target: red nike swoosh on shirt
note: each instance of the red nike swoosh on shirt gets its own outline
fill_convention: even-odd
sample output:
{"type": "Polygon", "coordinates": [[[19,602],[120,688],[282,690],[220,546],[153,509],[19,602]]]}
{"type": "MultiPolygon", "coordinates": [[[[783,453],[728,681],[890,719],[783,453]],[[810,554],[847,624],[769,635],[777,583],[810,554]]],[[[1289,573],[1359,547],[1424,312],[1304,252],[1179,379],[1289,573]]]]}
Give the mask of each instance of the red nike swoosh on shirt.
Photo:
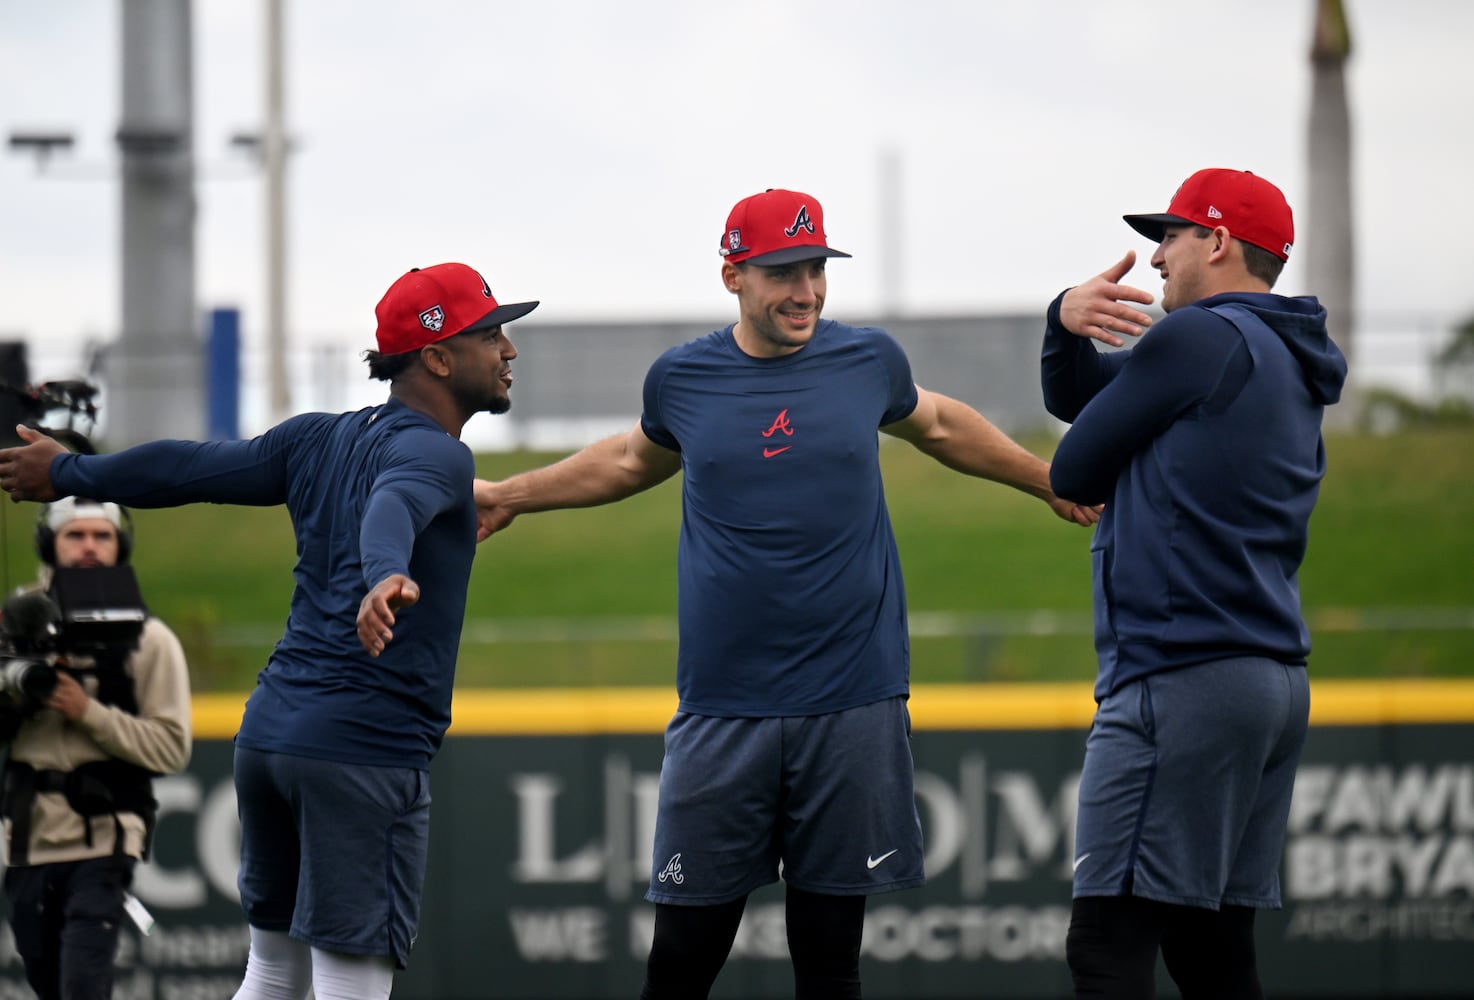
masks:
{"type": "Polygon", "coordinates": [[[763,448],[763,458],[769,458],[788,450],[793,446],[786,446],[782,447],[769,449],[770,448],[763,448]]]}

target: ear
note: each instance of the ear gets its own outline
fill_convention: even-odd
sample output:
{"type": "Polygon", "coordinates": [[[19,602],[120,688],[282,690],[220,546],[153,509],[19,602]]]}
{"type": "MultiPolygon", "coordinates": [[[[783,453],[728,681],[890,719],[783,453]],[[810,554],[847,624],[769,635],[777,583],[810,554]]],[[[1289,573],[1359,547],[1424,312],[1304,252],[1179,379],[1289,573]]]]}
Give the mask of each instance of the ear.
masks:
{"type": "Polygon", "coordinates": [[[423,347],[420,352],[420,361],[429,373],[437,377],[447,377],[451,370],[451,351],[442,341],[423,347]]]}
{"type": "Polygon", "coordinates": [[[1210,238],[1212,242],[1209,258],[1209,263],[1217,263],[1227,260],[1231,253],[1233,241],[1229,229],[1223,225],[1213,228],[1210,238]]]}
{"type": "Polygon", "coordinates": [[[724,261],[721,267],[721,275],[724,286],[731,294],[738,294],[742,288],[743,271],[732,262],[724,261]]]}

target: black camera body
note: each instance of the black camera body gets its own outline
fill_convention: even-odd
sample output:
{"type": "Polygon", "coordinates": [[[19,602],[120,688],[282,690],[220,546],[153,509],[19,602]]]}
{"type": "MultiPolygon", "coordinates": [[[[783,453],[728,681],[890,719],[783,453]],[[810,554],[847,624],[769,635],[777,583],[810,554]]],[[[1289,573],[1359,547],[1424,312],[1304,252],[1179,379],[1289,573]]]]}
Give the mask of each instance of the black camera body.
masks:
{"type": "Polygon", "coordinates": [[[56,686],[56,664],[59,658],[74,655],[102,658],[136,649],[147,614],[132,567],[126,564],[112,567],[59,567],[54,570],[50,590],[14,593],[0,607],[0,692],[27,712],[43,705],[56,686]]]}

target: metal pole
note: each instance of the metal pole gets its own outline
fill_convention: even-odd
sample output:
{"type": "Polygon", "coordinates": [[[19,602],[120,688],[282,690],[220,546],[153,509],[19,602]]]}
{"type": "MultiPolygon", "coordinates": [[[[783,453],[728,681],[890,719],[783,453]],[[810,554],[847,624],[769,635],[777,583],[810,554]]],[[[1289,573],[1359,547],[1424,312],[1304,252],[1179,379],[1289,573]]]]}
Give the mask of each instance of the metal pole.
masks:
{"type": "Polygon", "coordinates": [[[292,413],[286,362],[286,171],[287,137],[285,119],[282,0],[267,0],[266,117],[262,147],[266,189],[267,269],[269,396],[271,423],[278,423],[292,413]]]}
{"type": "Polygon", "coordinates": [[[192,143],[191,0],[123,0],[121,21],[122,113],[117,140],[121,155],[121,332],[107,362],[108,401],[103,416],[108,446],[117,447],[161,437],[197,438],[203,435],[205,419],[203,355],[195,297],[195,203],[192,143]]]}

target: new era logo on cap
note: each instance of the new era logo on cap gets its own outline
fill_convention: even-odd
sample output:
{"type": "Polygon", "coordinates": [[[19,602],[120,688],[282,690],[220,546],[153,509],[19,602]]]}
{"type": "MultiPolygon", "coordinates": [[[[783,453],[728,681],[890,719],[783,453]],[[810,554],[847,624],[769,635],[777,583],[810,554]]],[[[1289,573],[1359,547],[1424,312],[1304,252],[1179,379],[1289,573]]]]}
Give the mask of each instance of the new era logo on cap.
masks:
{"type": "Polygon", "coordinates": [[[1210,229],[1221,225],[1227,228],[1231,236],[1266,250],[1283,260],[1287,260],[1294,243],[1294,229],[1292,212],[1282,192],[1270,182],[1248,171],[1212,168],[1197,171],[1179,187],[1165,213],[1122,216],[1136,231],[1155,242],[1161,242],[1165,227],[1175,225],[1199,225],[1210,229]]]}
{"type": "Polygon", "coordinates": [[[744,199],[734,207],[728,217],[719,252],[727,261],[772,266],[806,260],[834,257],[848,258],[849,254],[828,247],[823,222],[823,210],[817,200],[803,193],[780,189],[769,189],[764,192],[744,199]]]}
{"type": "Polygon", "coordinates": [[[376,308],[378,351],[386,355],[406,353],[461,333],[490,328],[512,322],[532,311],[539,303],[535,301],[499,305],[485,280],[477,271],[462,263],[446,263],[412,270],[393,283],[376,308]]]}

